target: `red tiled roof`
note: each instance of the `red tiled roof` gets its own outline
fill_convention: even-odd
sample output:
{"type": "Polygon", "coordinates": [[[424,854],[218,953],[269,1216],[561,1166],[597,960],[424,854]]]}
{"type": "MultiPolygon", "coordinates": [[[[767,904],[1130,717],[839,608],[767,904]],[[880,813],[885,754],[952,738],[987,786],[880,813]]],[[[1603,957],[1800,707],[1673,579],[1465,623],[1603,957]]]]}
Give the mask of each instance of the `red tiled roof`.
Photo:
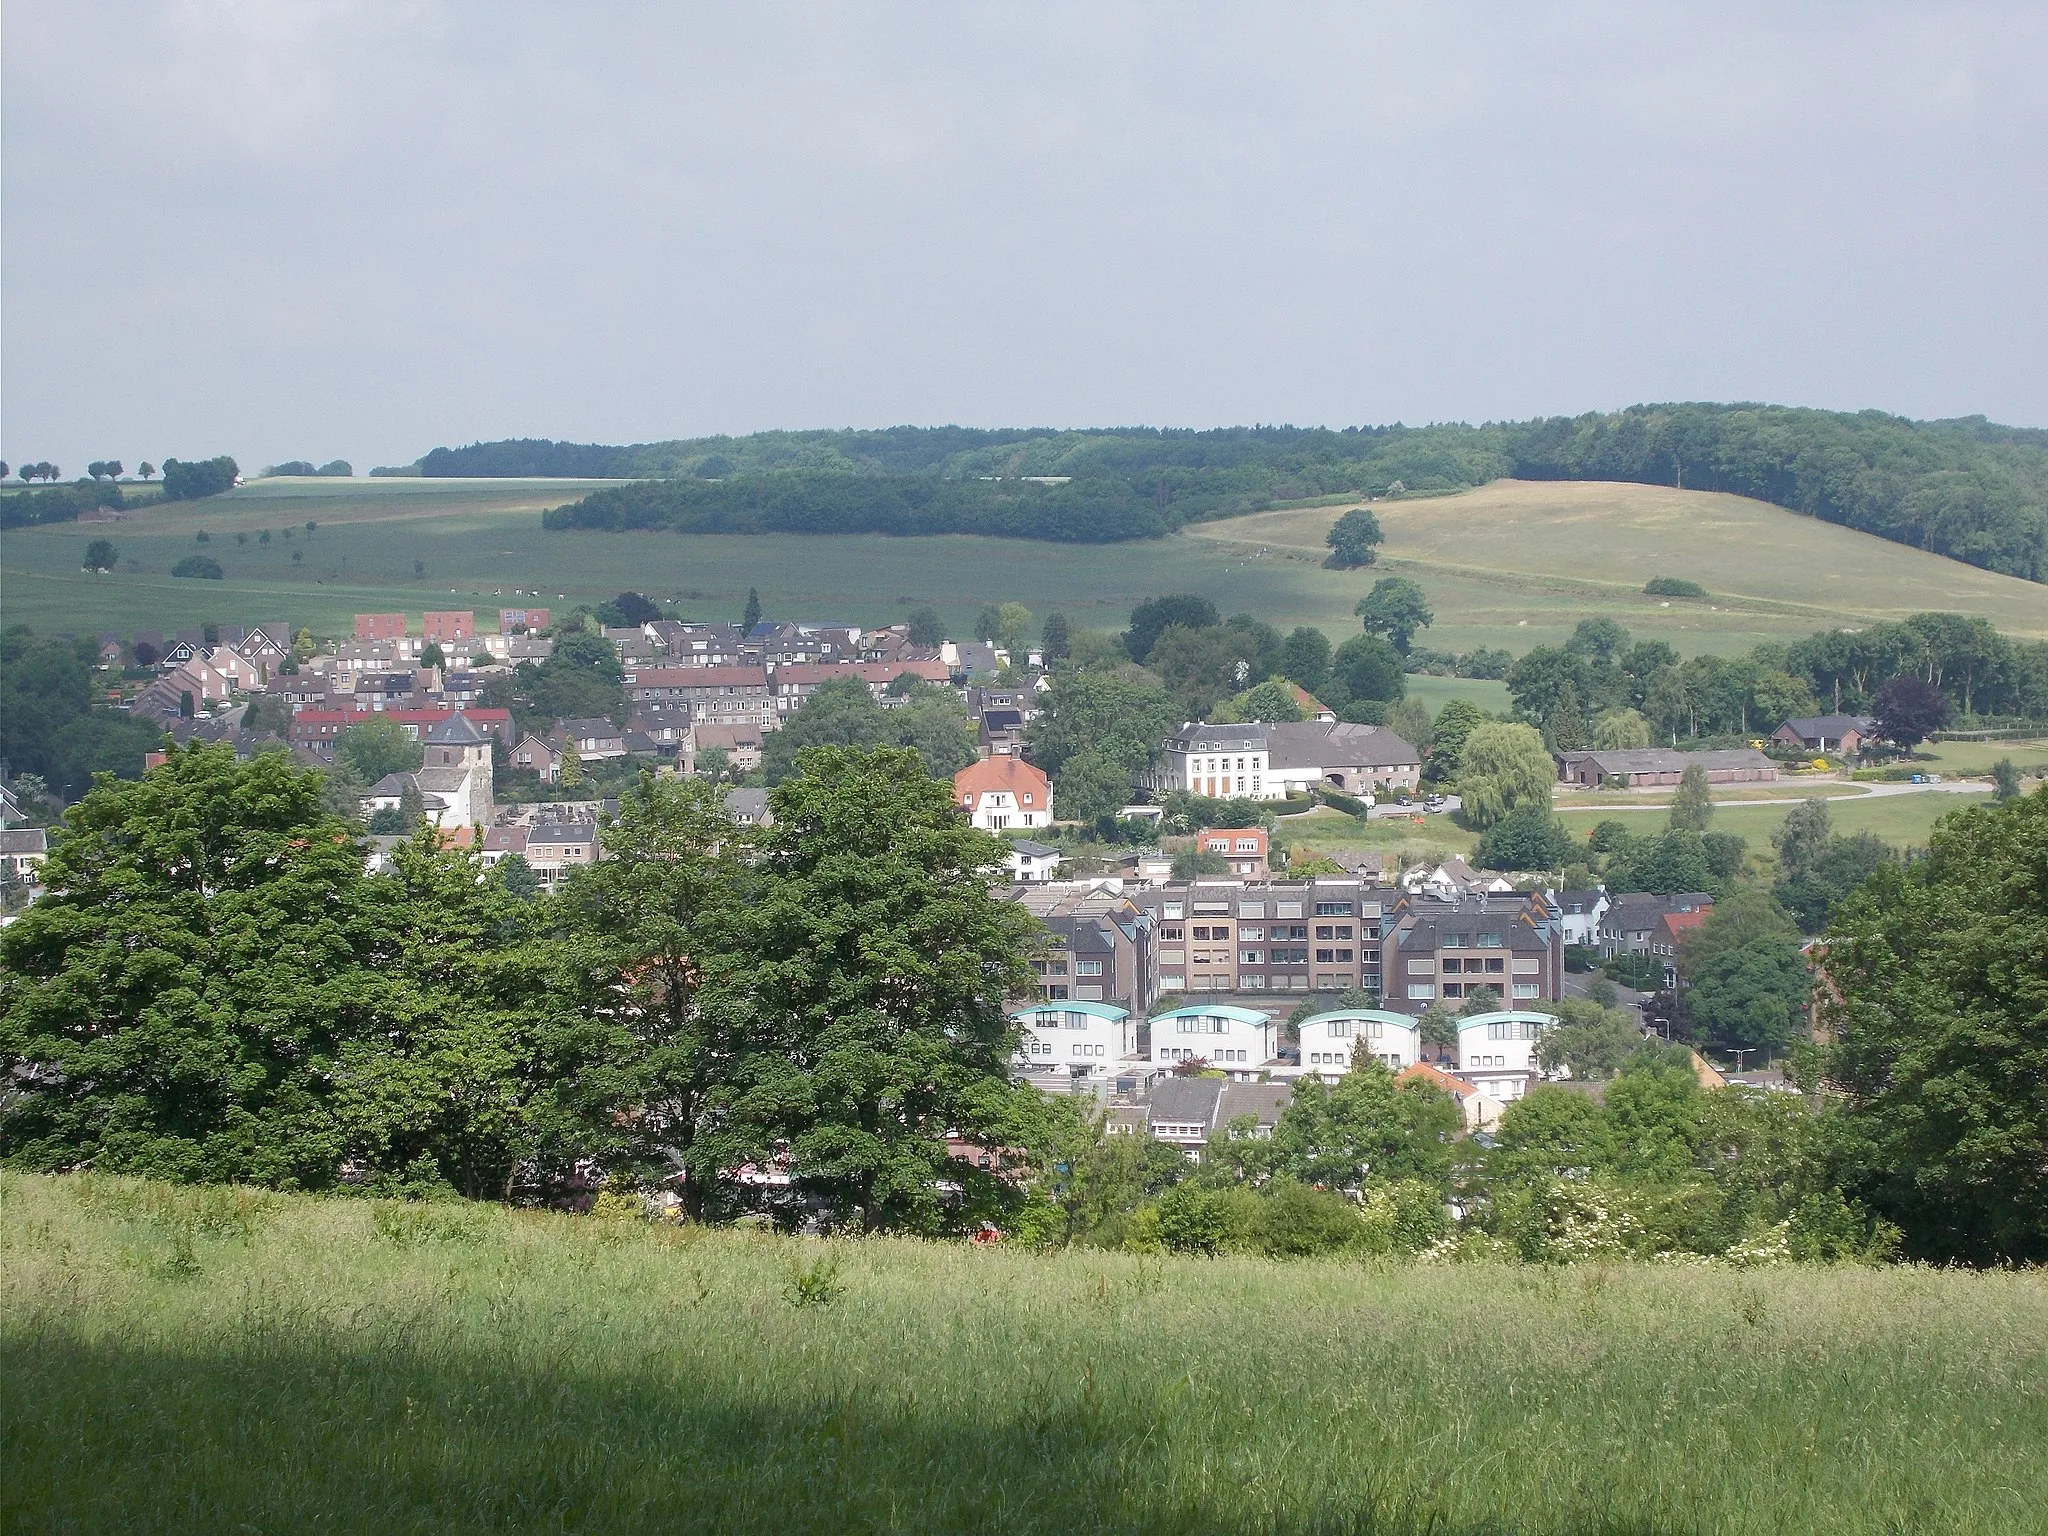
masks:
{"type": "Polygon", "coordinates": [[[1027,803],[1023,797],[1028,794],[1034,797],[1028,803],[1034,810],[1050,805],[1050,782],[1042,770],[1014,756],[996,756],[979,761],[954,774],[955,798],[969,805],[983,793],[1006,790],[1017,796],[1020,805],[1027,803]]]}

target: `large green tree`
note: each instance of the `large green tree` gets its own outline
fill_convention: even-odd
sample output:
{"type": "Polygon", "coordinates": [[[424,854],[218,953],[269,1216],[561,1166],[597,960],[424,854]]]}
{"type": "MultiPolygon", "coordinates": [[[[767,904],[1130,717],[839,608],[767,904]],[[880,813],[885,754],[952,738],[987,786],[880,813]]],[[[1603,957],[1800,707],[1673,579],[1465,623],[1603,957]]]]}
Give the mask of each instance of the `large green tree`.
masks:
{"type": "Polygon", "coordinates": [[[1033,762],[1055,776],[1068,759],[1085,751],[1098,752],[1130,773],[1148,764],[1176,722],[1173,706],[1164,689],[1150,675],[1132,666],[1119,669],[1094,669],[1062,674],[1043,698],[1040,712],[1025,729],[1033,762]]]}
{"type": "Polygon", "coordinates": [[[1953,812],[1934,828],[1927,857],[1908,865],[1885,865],[1837,910],[1826,953],[1826,974],[1837,999],[1825,1012],[1837,1038],[1824,1054],[1825,1078],[1841,1102],[1841,1159],[1851,1190],[1903,1230],[1908,1251],[1921,1258],[1979,1263],[2048,1262],[2048,965],[2048,788],[2003,805],[1953,812]]]}
{"type": "Polygon", "coordinates": [[[1368,595],[1360,601],[1355,610],[1365,632],[1387,638],[1404,657],[1409,653],[1415,632],[1432,624],[1434,616],[1422,587],[1411,579],[1403,577],[1383,577],[1376,581],[1368,595]]]}
{"type": "Polygon", "coordinates": [[[400,724],[387,718],[375,718],[346,728],[335,741],[335,757],[350,767],[364,784],[373,786],[388,774],[412,772],[421,768],[424,748],[400,724]]]}
{"type": "Polygon", "coordinates": [[[1378,547],[1384,540],[1384,533],[1375,515],[1366,507],[1355,507],[1346,511],[1333,525],[1326,537],[1326,541],[1333,552],[1326,563],[1339,568],[1355,568],[1369,566],[1377,560],[1378,547]]]}
{"type": "Polygon", "coordinates": [[[863,682],[849,678],[829,680],[818,686],[781,728],[767,736],[763,754],[763,772],[772,786],[793,774],[800,752],[815,746],[873,747],[891,745],[915,748],[932,776],[947,779],[979,757],[973,730],[965,710],[951,691],[920,684],[909,691],[901,705],[884,710],[863,682]]]}
{"type": "Polygon", "coordinates": [[[1491,721],[1473,728],[1464,741],[1458,785],[1463,815],[1470,825],[1483,830],[1496,824],[1520,806],[1533,805],[1548,813],[1556,778],[1556,768],[1539,732],[1528,725],[1491,721]]]}
{"type": "Polygon", "coordinates": [[[1451,1168],[1451,1141],[1462,1128],[1462,1114],[1449,1096],[1426,1082],[1396,1083],[1386,1064],[1360,1050],[1350,1070],[1332,1086],[1310,1076],[1297,1081],[1293,1098],[1272,1134],[1265,1161],[1270,1170],[1285,1177],[1334,1189],[1357,1189],[1371,1182],[1419,1179],[1446,1186],[1451,1168]]]}
{"type": "Polygon", "coordinates": [[[1005,1146],[1028,1134],[1028,1091],[1011,1084],[1007,1068],[1015,1040],[1002,1000],[1030,983],[1025,958],[1036,924],[1025,911],[992,895],[988,871],[1003,858],[1002,841],[962,822],[947,786],[933,781],[909,750],[808,750],[771,797],[775,823],[759,835],[762,884],[744,912],[744,959],[721,978],[722,1005],[734,1008],[753,1047],[718,1141],[724,1166],[786,1146],[800,1185],[856,1230],[939,1230],[948,1220],[938,1187],[945,1178],[986,1199],[985,1182],[946,1152],[949,1131],[1005,1146]]]}
{"type": "Polygon", "coordinates": [[[383,888],[363,879],[363,851],[349,826],[322,811],[320,778],[271,753],[238,765],[230,747],[173,749],[163,765],[135,784],[102,783],[73,808],[44,868],[46,894],[0,936],[0,1058],[16,1071],[17,1097],[0,1112],[0,1157],[17,1166],[53,1169],[81,1166],[181,1180],[322,1187],[336,1178],[344,1145],[331,1100],[341,1048],[377,1027],[381,1011],[368,969],[387,941],[383,888]]]}

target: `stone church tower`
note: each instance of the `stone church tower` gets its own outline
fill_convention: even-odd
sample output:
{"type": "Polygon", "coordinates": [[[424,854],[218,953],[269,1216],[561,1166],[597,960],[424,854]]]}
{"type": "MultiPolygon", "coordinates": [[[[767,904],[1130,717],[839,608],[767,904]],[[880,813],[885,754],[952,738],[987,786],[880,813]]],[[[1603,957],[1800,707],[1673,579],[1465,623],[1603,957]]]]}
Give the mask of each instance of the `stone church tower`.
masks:
{"type": "Polygon", "coordinates": [[[491,737],[472,722],[459,709],[446,720],[430,728],[423,739],[424,763],[419,776],[423,790],[430,789],[446,803],[444,826],[491,825],[495,814],[491,737]]]}

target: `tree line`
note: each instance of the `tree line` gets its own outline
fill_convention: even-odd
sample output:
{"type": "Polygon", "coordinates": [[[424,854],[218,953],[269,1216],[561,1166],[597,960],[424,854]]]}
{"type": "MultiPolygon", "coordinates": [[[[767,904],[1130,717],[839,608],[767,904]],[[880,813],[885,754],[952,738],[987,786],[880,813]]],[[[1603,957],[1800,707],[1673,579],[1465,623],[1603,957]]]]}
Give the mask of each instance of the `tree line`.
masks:
{"type": "Polygon", "coordinates": [[[622,446],[524,440],[435,449],[419,462],[426,475],[544,475],[688,481],[725,488],[707,495],[607,500],[563,527],[694,527],[698,518],[728,519],[732,531],[959,531],[1072,540],[1069,496],[1028,497],[1014,485],[1000,514],[983,499],[918,492],[921,480],[1006,484],[1027,476],[1101,482],[1089,499],[1122,510],[1110,538],[1151,537],[1200,518],[1229,515],[1285,499],[1455,491],[1501,478],[1614,480],[1736,493],[2014,576],[2048,580],[2048,434],[1970,419],[1941,421],[1748,404],[1665,404],[1519,422],[1333,429],[1269,427],[1182,431],[1137,428],[1078,431],[943,428],[773,433],[622,446]],[[878,495],[837,483],[849,475],[910,483],[892,495],[878,495]]]}
{"type": "MultiPolygon", "coordinates": [[[[1885,866],[1841,907],[1820,958],[1819,1043],[1794,1059],[1805,1095],[1703,1091],[1690,1053],[1644,1041],[1598,996],[1568,1003],[1542,1054],[1595,1092],[1545,1086],[1510,1107],[1490,1142],[1462,1138],[1456,1105],[1427,1080],[1399,1083],[1367,1056],[1332,1085],[1304,1081],[1269,1136],[1242,1120],[1216,1130],[1197,1163],[1146,1136],[1113,1136],[1089,1100],[1044,1098],[1009,1077],[1017,1036],[1004,1002],[1028,989],[1037,924],[989,889],[1002,842],[970,827],[913,751],[812,748],[771,793],[774,826],[739,829],[710,785],[643,776],[601,832],[607,855],[552,894],[426,832],[398,848],[394,873],[366,875],[360,830],[326,810],[319,777],[272,753],[241,764],[226,747],[180,748],[140,783],[102,782],[69,813],[49,855],[47,894],[0,934],[0,1159],[10,1166],[380,1194],[555,1202],[590,1188],[674,1190],[699,1221],[759,1212],[783,1225],[960,1235],[990,1220],[1032,1243],[1273,1254],[1426,1252],[1550,1262],[1628,1256],[2033,1262],[2048,1256],[2047,1126],[2033,1090],[2048,1066],[2038,999],[2008,983],[2048,949],[2048,791],[1946,817],[1925,860],[1885,866]],[[987,1169],[948,1155],[956,1138],[996,1153],[987,1169]]],[[[1737,912],[1702,977],[1740,993],[1745,918],[1737,912]]]]}

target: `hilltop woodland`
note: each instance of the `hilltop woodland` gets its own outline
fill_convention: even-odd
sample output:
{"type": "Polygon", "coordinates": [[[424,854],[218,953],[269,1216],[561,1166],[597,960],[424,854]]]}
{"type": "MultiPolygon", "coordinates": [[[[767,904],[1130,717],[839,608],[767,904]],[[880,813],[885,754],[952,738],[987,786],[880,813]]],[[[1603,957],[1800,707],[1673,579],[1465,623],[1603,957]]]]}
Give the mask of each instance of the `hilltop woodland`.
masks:
{"type": "Polygon", "coordinates": [[[1679,404],[1521,422],[1415,428],[1017,431],[946,428],[768,433],[615,447],[527,440],[435,449],[418,463],[419,474],[614,477],[645,482],[603,489],[544,515],[548,528],[672,528],[680,531],[970,533],[1088,542],[1154,537],[1190,523],[1299,499],[1437,494],[1501,479],[1625,481],[1740,494],[2014,576],[2048,580],[2048,433],[1968,419],[1937,422],[1758,405],[1679,404]]]}
{"type": "Polygon", "coordinates": [[[274,752],[237,764],[230,748],[192,746],[136,784],[104,779],[69,812],[45,868],[46,894],[0,934],[0,1049],[14,1086],[0,1105],[0,1160],[15,1168],[138,1174],[177,1181],[544,1203],[571,1197],[595,1165],[610,1189],[679,1188],[691,1218],[944,1235],[995,1220],[1031,1243],[1269,1253],[1449,1251],[1551,1261],[1624,1253],[1830,1260],[1907,1255],[1982,1264],[2048,1257],[2039,1082],[2048,1064],[2035,962],[2048,945],[2048,790],[1946,818],[1926,859],[1883,867],[1836,910],[1827,963],[1834,1040],[1798,1059],[1810,1096],[1701,1092],[1685,1051],[1644,1043],[1598,1001],[1573,1001],[1545,1050],[1583,1076],[1613,1075],[1602,1101],[1547,1087],[1511,1108],[1491,1149],[1461,1139],[1450,1100],[1367,1061],[1332,1088],[1305,1084],[1270,1139],[1230,1126],[1198,1165],[1146,1138],[1110,1137],[1082,1105],[1012,1084],[1005,1000],[1028,987],[1036,924],[989,888],[1002,843],[965,825],[913,750],[811,747],[772,791],[773,827],[739,829],[704,781],[639,779],[601,833],[607,856],[551,894],[424,831],[397,851],[396,874],[367,876],[360,828],[326,809],[321,776],[274,752]],[[1007,1151],[1008,1179],[948,1158],[949,1132],[1007,1151]],[[786,1188],[741,1180],[745,1167],[788,1169],[786,1188]]]}

